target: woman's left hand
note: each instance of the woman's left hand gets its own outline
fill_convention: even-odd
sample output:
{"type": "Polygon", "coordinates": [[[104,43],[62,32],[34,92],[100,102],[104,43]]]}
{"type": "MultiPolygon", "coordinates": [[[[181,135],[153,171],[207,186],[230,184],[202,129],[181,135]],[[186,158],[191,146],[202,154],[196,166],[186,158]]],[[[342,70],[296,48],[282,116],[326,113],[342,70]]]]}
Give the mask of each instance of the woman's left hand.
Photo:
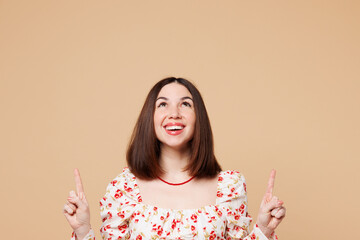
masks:
{"type": "Polygon", "coordinates": [[[276,196],[273,196],[273,191],[276,172],[275,170],[272,170],[268,183],[267,191],[266,192],[261,203],[259,212],[257,220],[257,225],[265,235],[265,236],[269,238],[276,228],[278,226],[285,216],[286,210],[283,205],[283,201],[279,200],[276,196]]]}

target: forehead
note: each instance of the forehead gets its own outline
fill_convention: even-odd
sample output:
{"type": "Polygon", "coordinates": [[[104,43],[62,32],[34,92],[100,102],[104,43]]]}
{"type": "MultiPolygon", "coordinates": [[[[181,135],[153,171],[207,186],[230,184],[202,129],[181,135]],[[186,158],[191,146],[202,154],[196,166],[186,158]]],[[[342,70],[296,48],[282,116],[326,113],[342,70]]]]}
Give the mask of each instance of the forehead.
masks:
{"type": "Polygon", "coordinates": [[[190,93],[186,87],[181,84],[177,83],[172,83],[165,85],[160,91],[157,97],[165,97],[170,99],[173,98],[177,98],[188,97],[192,97],[191,93],[190,93]]]}

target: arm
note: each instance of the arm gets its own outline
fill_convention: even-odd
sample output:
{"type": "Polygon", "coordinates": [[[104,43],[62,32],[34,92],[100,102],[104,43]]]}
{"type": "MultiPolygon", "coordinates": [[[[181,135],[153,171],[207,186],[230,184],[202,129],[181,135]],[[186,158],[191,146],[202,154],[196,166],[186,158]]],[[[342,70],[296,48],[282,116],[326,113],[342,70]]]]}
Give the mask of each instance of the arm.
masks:
{"type": "Polygon", "coordinates": [[[113,181],[108,185],[107,190],[105,195],[100,201],[100,212],[101,218],[103,222],[100,230],[102,238],[107,240],[124,239],[128,239],[130,236],[129,222],[135,210],[136,205],[137,205],[135,201],[127,195],[127,192],[123,189],[122,184],[122,176],[113,181]]]}

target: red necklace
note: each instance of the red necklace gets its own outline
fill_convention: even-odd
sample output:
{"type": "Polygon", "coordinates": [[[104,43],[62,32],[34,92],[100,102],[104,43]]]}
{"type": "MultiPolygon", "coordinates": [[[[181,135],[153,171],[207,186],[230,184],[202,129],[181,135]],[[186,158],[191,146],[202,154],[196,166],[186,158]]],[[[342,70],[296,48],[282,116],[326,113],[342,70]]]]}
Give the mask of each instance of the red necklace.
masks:
{"type": "Polygon", "coordinates": [[[195,176],[192,177],[186,181],[181,183],[171,183],[166,181],[159,177],[157,178],[159,179],[163,182],[170,185],[176,186],[185,184],[191,181],[195,176]]]}

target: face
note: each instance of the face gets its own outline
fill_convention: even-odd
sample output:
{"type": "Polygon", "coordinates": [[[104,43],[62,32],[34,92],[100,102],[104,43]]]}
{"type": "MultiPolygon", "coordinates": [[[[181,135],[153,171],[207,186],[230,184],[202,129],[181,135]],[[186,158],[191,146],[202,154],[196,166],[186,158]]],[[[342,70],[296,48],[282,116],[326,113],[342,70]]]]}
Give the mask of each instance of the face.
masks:
{"type": "Polygon", "coordinates": [[[171,83],[164,86],[159,93],[155,103],[154,124],[155,132],[158,140],[162,143],[162,147],[170,147],[176,149],[183,150],[187,148],[189,141],[193,138],[196,118],[192,96],[186,87],[177,83],[171,83]]]}

